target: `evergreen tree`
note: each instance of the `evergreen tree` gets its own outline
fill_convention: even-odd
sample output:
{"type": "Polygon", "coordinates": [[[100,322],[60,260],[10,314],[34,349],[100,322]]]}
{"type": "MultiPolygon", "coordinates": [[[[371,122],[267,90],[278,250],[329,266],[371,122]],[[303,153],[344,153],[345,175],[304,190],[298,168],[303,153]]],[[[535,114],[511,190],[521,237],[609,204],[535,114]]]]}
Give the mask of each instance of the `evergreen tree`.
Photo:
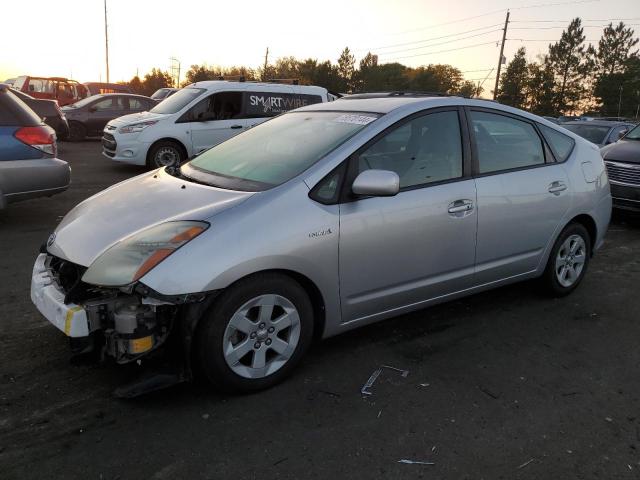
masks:
{"type": "Polygon", "coordinates": [[[340,90],[343,92],[350,92],[353,88],[353,80],[355,69],[355,57],[351,53],[348,47],[345,47],[338,60],[337,73],[340,80],[340,90]]]}
{"type": "Polygon", "coordinates": [[[546,65],[553,74],[555,82],[555,98],[554,105],[556,110],[561,113],[576,112],[579,108],[580,104],[586,97],[586,90],[584,82],[589,69],[588,54],[584,44],[585,38],[580,18],[574,18],[567,29],[563,31],[560,40],[554,44],[549,46],[549,53],[546,59],[546,65]]]}
{"type": "Polygon", "coordinates": [[[500,78],[500,84],[497,97],[496,99],[501,103],[512,106],[516,108],[524,108],[526,103],[527,97],[528,74],[529,74],[525,48],[521,46],[515,54],[513,59],[507,66],[500,78]]]}

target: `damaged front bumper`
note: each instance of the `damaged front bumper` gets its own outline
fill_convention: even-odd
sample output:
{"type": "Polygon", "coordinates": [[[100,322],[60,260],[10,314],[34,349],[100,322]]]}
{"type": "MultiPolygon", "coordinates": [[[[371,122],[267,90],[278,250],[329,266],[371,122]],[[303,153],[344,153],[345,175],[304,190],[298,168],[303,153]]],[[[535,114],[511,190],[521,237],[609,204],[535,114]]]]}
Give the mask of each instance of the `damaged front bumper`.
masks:
{"type": "MultiPolygon", "coordinates": [[[[164,298],[140,284],[119,288],[103,288],[81,282],[83,267],[42,252],[37,258],[32,272],[31,297],[33,302],[43,316],[71,339],[72,348],[78,353],[96,352],[100,361],[110,357],[120,364],[132,362],[158,351],[174,336],[191,337],[187,328],[175,328],[181,309],[190,310],[184,303],[201,303],[206,298],[206,294],[186,295],[176,298],[164,298]],[[175,329],[178,333],[173,335],[175,329]]],[[[173,342],[180,346],[184,341],[173,342]]]]}

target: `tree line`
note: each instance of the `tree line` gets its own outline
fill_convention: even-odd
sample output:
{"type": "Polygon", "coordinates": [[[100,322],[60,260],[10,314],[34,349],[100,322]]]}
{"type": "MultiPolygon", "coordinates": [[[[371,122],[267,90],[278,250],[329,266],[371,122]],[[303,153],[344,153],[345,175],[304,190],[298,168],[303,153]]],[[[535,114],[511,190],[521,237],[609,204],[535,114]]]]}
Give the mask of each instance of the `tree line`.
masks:
{"type": "Polygon", "coordinates": [[[501,75],[497,98],[499,102],[542,115],[570,115],[582,112],[610,116],[637,117],[640,103],[640,57],[634,47],[640,42],[634,35],[634,31],[622,22],[615,26],[611,22],[604,30],[597,46],[586,45],[584,31],[580,18],[574,18],[556,43],[550,45],[546,54],[539,56],[538,61],[528,62],[526,58],[526,50],[523,46],[518,50],[501,75]]]}
{"type": "MultiPolygon", "coordinates": [[[[549,45],[548,52],[532,62],[527,61],[525,47],[520,48],[501,75],[496,99],[502,103],[543,115],[572,114],[589,111],[609,116],[631,116],[636,116],[640,97],[640,58],[634,47],[639,43],[632,30],[621,22],[616,26],[610,24],[605,28],[597,46],[586,45],[581,19],[575,17],[556,43],[549,45]]],[[[182,86],[199,81],[243,77],[248,81],[279,79],[297,79],[301,85],[317,85],[338,93],[405,90],[435,92],[473,97],[482,94],[482,86],[465,79],[461,70],[449,64],[432,64],[416,67],[410,67],[397,63],[379,63],[378,56],[368,52],[357,65],[353,53],[346,46],[335,63],[310,58],[299,60],[291,56],[277,59],[274,63],[255,69],[242,66],[224,67],[193,64],[186,73],[182,86]]],[[[137,76],[127,82],[134,92],[149,95],[159,88],[175,86],[173,78],[168,72],[155,68],[141,79],[137,76]]]]}

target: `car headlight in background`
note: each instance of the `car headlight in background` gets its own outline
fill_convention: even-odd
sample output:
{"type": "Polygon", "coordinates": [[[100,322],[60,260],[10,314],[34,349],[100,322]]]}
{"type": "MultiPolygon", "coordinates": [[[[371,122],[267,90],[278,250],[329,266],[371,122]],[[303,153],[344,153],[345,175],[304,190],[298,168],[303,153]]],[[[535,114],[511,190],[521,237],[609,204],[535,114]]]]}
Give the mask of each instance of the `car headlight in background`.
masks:
{"type": "Polygon", "coordinates": [[[171,221],[154,226],[133,235],[115,244],[100,255],[89,267],[82,277],[82,281],[90,284],[104,286],[124,286],[135,282],[179,248],[206,230],[209,226],[208,222],[194,221],[171,221]]]}
{"type": "Polygon", "coordinates": [[[118,131],[122,134],[127,133],[135,133],[139,132],[150,126],[155,124],[159,121],[155,120],[152,121],[147,121],[121,127],[118,131]]]}

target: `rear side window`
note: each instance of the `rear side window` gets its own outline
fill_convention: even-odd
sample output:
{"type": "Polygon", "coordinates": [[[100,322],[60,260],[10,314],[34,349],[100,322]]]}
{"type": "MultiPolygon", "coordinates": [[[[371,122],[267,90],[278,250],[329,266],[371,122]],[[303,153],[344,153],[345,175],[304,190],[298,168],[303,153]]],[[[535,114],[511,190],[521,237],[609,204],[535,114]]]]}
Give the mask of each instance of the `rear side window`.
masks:
{"type": "Polygon", "coordinates": [[[550,146],[556,158],[559,162],[563,162],[567,160],[575,144],[574,140],[568,136],[561,133],[556,130],[541,124],[537,124],[546,140],[550,146]]]}
{"type": "Polygon", "coordinates": [[[246,118],[262,118],[275,116],[290,110],[322,102],[322,97],[317,95],[286,93],[258,92],[247,91],[243,93],[244,107],[244,114],[246,118]]]}
{"type": "Polygon", "coordinates": [[[532,124],[503,115],[477,111],[471,111],[471,118],[477,149],[477,154],[480,174],[489,173],[538,165],[545,163],[544,149],[542,141],[532,124]]]}
{"type": "Polygon", "coordinates": [[[0,126],[35,126],[41,123],[40,118],[23,102],[13,95],[11,95],[7,92],[0,92],[0,126]]]}

